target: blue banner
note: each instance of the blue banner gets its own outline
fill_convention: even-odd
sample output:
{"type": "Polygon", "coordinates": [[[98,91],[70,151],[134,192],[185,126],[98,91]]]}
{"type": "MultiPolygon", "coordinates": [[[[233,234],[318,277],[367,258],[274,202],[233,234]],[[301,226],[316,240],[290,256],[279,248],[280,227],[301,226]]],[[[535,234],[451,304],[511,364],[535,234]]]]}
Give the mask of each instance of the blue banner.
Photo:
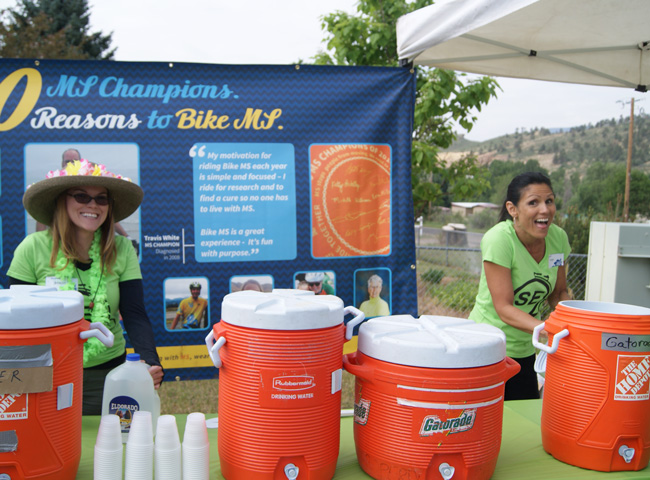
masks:
{"type": "Polygon", "coordinates": [[[390,314],[418,315],[411,188],[411,140],[416,74],[405,68],[363,67],[222,65],[1,59],[0,64],[0,226],[2,287],[8,287],[5,275],[15,248],[38,225],[23,209],[21,198],[27,185],[43,179],[48,171],[60,168],[63,152],[73,148],[84,158],[130,178],[142,186],[146,197],[137,212],[118,225],[138,249],[145,288],[145,306],[154,328],[158,349],[169,378],[208,378],[216,375],[203,341],[220,316],[221,302],[225,294],[244,289],[302,288],[339,296],[346,305],[362,306],[367,316],[390,314]],[[192,301],[190,285],[200,286],[199,298],[192,301]]]}

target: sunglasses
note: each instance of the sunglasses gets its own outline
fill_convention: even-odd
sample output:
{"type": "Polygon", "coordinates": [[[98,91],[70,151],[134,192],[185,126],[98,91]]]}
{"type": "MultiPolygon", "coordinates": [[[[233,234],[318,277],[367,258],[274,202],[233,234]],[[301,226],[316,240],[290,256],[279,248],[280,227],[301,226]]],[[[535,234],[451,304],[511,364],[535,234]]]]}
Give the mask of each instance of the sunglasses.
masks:
{"type": "Polygon", "coordinates": [[[74,194],[67,194],[74,198],[77,203],[82,204],[89,204],[93,199],[97,205],[101,206],[105,206],[109,204],[109,198],[106,194],[102,194],[94,197],[89,195],[86,193],[78,193],[74,194]]]}
{"type": "Polygon", "coordinates": [[[308,282],[308,285],[309,287],[313,287],[321,285],[322,282],[308,282]]]}

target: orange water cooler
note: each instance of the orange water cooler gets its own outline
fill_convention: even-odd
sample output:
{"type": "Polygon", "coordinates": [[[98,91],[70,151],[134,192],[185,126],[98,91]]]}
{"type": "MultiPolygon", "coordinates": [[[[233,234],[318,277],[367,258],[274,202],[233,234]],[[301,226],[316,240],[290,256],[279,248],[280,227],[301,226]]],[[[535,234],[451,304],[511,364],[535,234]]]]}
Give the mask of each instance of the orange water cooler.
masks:
{"type": "Polygon", "coordinates": [[[7,290],[0,290],[0,369],[1,375],[0,389],[0,477],[7,480],[69,480],[75,478],[81,455],[81,440],[83,369],[83,345],[87,338],[95,337],[107,345],[112,345],[113,334],[101,324],[90,324],[83,319],[83,296],[75,291],[57,291],[54,287],[14,286],[7,290]]]}
{"type": "Polygon", "coordinates": [[[358,337],[358,351],[344,356],[344,368],[356,377],[355,392],[354,436],[358,461],[363,470],[375,479],[410,478],[457,480],[488,480],[495,469],[501,443],[504,385],[521,367],[505,355],[505,335],[495,327],[458,318],[433,316],[423,316],[418,319],[405,315],[371,318],[360,327],[358,337]]]}
{"type": "Polygon", "coordinates": [[[272,293],[245,291],[225,295],[222,305],[222,318],[205,339],[214,365],[219,368],[218,447],[222,475],[228,480],[288,479],[329,480],[334,476],[339,449],[343,343],[351,338],[353,327],[364,319],[363,314],[352,307],[344,307],[341,299],[331,295],[319,296],[296,290],[276,290],[272,293]],[[345,325],[343,316],[352,311],[356,316],[345,325]]]}
{"type": "Polygon", "coordinates": [[[594,301],[564,301],[559,304],[546,322],[537,328],[533,336],[533,344],[547,353],[541,428],[543,448],[558,460],[587,469],[605,471],[640,470],[647,466],[650,459],[650,309],[638,306],[594,301]],[[549,346],[540,344],[538,340],[539,333],[543,328],[549,333],[549,346]]]}

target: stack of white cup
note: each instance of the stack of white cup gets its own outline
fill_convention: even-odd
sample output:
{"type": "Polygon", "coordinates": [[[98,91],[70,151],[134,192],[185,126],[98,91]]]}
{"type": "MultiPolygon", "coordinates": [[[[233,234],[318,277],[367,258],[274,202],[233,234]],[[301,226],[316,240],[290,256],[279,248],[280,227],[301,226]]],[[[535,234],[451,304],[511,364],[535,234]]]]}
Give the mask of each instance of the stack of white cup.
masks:
{"type": "Polygon", "coordinates": [[[209,480],[209,442],[207,428],[204,413],[195,412],[189,414],[187,418],[183,439],[182,448],[182,476],[183,480],[209,480]]]}
{"type": "Polygon", "coordinates": [[[94,480],[122,480],[122,465],[123,449],[121,433],[120,420],[117,415],[104,415],[101,419],[95,446],[94,451],[94,480]]]}
{"type": "Polygon", "coordinates": [[[126,446],[125,475],[125,480],[153,480],[153,455],[154,451],[152,417],[151,412],[145,411],[136,411],[133,415],[126,446]]]}
{"type": "Polygon", "coordinates": [[[171,415],[163,415],[158,418],[154,451],[155,475],[155,480],[181,480],[181,445],[175,417],[171,415]]]}

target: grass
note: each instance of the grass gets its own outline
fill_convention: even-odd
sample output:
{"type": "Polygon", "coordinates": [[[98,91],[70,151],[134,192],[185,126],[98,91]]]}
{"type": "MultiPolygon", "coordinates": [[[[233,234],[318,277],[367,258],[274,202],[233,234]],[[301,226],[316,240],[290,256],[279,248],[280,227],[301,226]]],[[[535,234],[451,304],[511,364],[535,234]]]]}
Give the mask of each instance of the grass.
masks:
{"type": "MultiPolygon", "coordinates": [[[[158,391],[161,401],[161,414],[186,414],[194,412],[211,413],[216,413],[218,406],[218,379],[213,379],[205,380],[165,381],[158,391]]],[[[342,409],[351,409],[354,405],[354,395],[355,377],[343,370],[342,391],[342,409]]]]}

